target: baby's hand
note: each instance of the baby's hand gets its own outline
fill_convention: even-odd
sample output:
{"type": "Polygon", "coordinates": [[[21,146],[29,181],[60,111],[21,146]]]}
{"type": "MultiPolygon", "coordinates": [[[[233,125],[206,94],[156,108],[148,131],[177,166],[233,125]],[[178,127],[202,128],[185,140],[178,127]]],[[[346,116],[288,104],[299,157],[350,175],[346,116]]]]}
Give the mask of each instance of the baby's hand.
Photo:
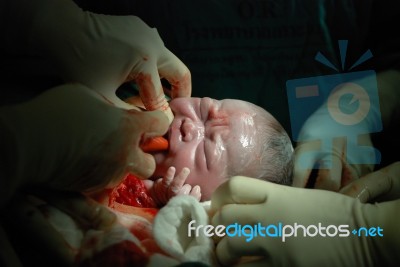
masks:
{"type": "Polygon", "coordinates": [[[175,175],[176,170],[174,167],[170,167],[167,171],[165,177],[159,179],[154,182],[150,189],[150,192],[157,204],[161,206],[167,204],[168,200],[177,195],[190,195],[194,197],[199,201],[201,197],[201,191],[198,185],[192,187],[192,186],[188,184],[184,184],[190,172],[189,168],[183,168],[181,172],[176,176],[175,175]]]}

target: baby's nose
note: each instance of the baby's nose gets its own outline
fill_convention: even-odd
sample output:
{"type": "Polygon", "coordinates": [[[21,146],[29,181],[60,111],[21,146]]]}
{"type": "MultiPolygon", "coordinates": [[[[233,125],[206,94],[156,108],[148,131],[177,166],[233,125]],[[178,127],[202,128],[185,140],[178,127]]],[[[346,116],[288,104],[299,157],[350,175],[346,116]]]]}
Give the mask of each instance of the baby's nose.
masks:
{"type": "Polygon", "coordinates": [[[188,119],[185,119],[182,124],[181,130],[182,134],[182,137],[183,141],[187,142],[191,141],[195,138],[202,138],[200,137],[204,136],[204,128],[203,126],[188,119]]]}

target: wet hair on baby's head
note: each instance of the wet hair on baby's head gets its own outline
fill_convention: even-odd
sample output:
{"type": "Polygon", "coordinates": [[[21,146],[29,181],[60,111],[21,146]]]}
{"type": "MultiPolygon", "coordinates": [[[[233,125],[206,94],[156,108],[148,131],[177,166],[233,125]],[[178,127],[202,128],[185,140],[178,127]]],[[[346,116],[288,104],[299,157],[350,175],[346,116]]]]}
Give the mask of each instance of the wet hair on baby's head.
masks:
{"type": "Polygon", "coordinates": [[[260,169],[260,176],[255,178],[257,178],[284,185],[291,185],[293,178],[294,156],[294,150],[290,139],[288,135],[281,125],[276,121],[271,123],[271,125],[265,129],[265,138],[261,148],[263,157],[260,169]]]}
{"type": "Polygon", "coordinates": [[[259,106],[249,103],[249,107],[255,115],[253,119],[255,124],[259,143],[257,145],[259,151],[255,151],[254,158],[249,159],[249,162],[245,168],[238,168],[235,170],[231,170],[229,177],[237,175],[247,176],[285,185],[291,185],[293,179],[294,151],[291,140],[287,133],[280,123],[268,112],[259,106]]]}

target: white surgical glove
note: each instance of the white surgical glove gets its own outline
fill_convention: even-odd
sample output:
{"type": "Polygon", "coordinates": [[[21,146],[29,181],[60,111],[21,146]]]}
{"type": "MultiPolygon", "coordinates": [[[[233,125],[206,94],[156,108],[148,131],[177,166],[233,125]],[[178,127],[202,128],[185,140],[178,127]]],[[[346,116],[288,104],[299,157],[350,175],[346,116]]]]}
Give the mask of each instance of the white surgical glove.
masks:
{"type": "MultiPolygon", "coordinates": [[[[355,83],[346,83],[346,84],[332,92],[324,104],[308,118],[301,130],[299,136],[300,141],[295,148],[295,164],[293,186],[300,187],[307,187],[312,169],[317,168],[317,176],[314,184],[308,185],[316,188],[337,191],[349,183],[372,171],[375,163],[380,163],[380,152],[374,149],[369,133],[379,131],[382,127],[380,114],[378,92],[368,93],[361,87],[355,83]],[[345,95],[352,95],[352,99],[348,99],[348,103],[338,106],[345,95]]],[[[364,77],[362,84],[373,84],[375,77],[364,77]]]]}
{"type": "Polygon", "coordinates": [[[376,200],[391,200],[400,198],[400,162],[396,162],[377,171],[370,173],[363,177],[351,183],[343,188],[338,192],[349,196],[358,198],[362,203],[370,202],[376,200]]]}
{"type": "Polygon", "coordinates": [[[124,81],[134,81],[138,84],[142,100],[147,110],[163,110],[172,122],[173,116],[161,86],[160,77],[168,80],[172,87],[171,97],[189,97],[191,93],[191,78],[189,69],[172,53],[165,47],[156,29],[148,27],[140,18],[133,16],[113,16],[97,14],[82,11],[72,0],[1,0],[6,2],[5,22],[10,26],[6,28],[6,44],[17,53],[22,53],[41,56],[55,64],[57,73],[67,82],[79,82],[99,92],[111,102],[120,107],[133,108],[119,99],[114,92],[124,81]]]}
{"type": "Polygon", "coordinates": [[[124,110],[110,105],[100,96],[95,92],[80,84],[70,84],[57,87],[49,90],[31,101],[14,106],[0,108],[0,133],[1,137],[0,172],[1,207],[17,188],[26,185],[39,185],[57,189],[83,191],[92,190],[115,185],[120,182],[126,173],[130,172],[142,178],[147,178],[154,172],[155,162],[152,155],[144,153],[139,147],[139,143],[149,137],[160,136],[166,133],[169,124],[165,115],[161,111],[144,112],[124,110]]]}
{"type": "Polygon", "coordinates": [[[83,230],[92,229],[100,231],[105,231],[113,227],[117,221],[115,214],[102,205],[77,193],[57,191],[42,191],[39,199],[35,196],[20,194],[15,195],[2,212],[6,214],[2,220],[7,232],[8,236],[14,247],[18,248],[18,256],[22,263],[32,266],[46,265],[63,266],[72,266],[80,249],[83,236],[83,230]]]}
{"type": "MultiPolygon", "coordinates": [[[[298,230],[297,236],[286,236],[284,243],[282,237],[256,236],[250,241],[246,242],[247,236],[235,237],[224,236],[218,243],[216,251],[219,261],[224,265],[232,265],[241,259],[248,264],[242,266],[294,266],[298,267],[321,266],[337,267],[354,266],[397,266],[400,259],[399,255],[400,235],[398,228],[398,213],[400,209],[400,200],[374,204],[362,204],[359,200],[333,192],[324,190],[296,188],[279,185],[251,178],[238,176],[232,178],[218,188],[212,197],[211,203],[214,214],[212,221],[212,225],[248,224],[252,226],[259,223],[263,226],[282,223],[283,227],[297,224],[307,227],[311,225],[329,227],[329,233],[335,237],[317,235],[304,237],[302,229],[298,230]],[[383,237],[378,236],[378,231],[374,231],[376,236],[361,237],[351,234],[353,230],[361,227],[381,227],[383,237]],[[339,225],[346,225],[349,232],[347,237],[339,237],[339,225]],[[241,258],[245,256],[255,256],[254,261],[248,262],[250,259],[241,258]]],[[[316,233],[315,227],[309,231],[312,235],[316,233]]],[[[324,228],[320,232],[326,235],[328,229],[324,228]]],[[[281,233],[289,233],[290,227],[281,233]]]]}

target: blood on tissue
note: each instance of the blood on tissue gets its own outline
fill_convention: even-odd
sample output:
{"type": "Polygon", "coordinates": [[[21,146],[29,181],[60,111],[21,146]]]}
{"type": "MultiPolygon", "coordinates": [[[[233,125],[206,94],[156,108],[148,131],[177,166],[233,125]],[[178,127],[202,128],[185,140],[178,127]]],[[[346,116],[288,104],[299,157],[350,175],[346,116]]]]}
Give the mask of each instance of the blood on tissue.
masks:
{"type": "Polygon", "coordinates": [[[158,208],[155,202],[149,193],[142,180],[131,174],[128,174],[120,184],[109,192],[109,207],[113,208],[115,203],[119,203],[125,205],[136,207],[145,208],[158,208]]]}
{"type": "MultiPolygon", "coordinates": [[[[109,207],[114,207],[116,203],[136,207],[145,208],[149,208],[146,212],[152,213],[154,216],[155,211],[151,209],[157,208],[156,203],[149,193],[142,180],[131,174],[128,174],[118,186],[113,189],[109,192],[109,207]]],[[[150,138],[141,142],[140,147],[144,152],[149,153],[158,151],[167,150],[169,145],[168,140],[162,137],[153,137],[155,138],[150,138]]]]}

